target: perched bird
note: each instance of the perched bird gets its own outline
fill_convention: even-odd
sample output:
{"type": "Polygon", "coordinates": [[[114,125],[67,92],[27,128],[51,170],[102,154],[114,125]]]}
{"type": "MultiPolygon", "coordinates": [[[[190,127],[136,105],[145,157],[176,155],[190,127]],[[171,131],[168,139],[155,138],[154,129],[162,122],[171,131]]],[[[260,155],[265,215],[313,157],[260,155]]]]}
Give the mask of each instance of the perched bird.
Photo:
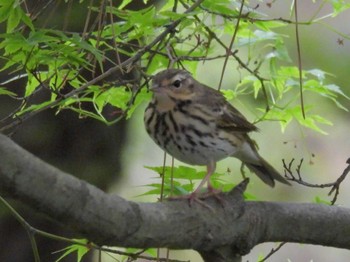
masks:
{"type": "Polygon", "coordinates": [[[240,160],[265,183],[273,187],[276,180],[285,184],[289,184],[276,170],[259,155],[253,142],[249,137],[247,133],[258,130],[254,125],[247,121],[243,115],[227,101],[221,93],[195,80],[188,71],[178,69],[167,69],[156,74],[153,79],[153,84],[150,90],[153,92],[153,99],[145,110],[144,121],[146,129],[151,138],[164,150],[173,157],[185,163],[193,165],[207,165],[207,174],[192,194],[196,195],[207,181],[209,191],[214,191],[210,183],[210,176],[215,172],[216,162],[227,157],[234,157],[240,160]]]}

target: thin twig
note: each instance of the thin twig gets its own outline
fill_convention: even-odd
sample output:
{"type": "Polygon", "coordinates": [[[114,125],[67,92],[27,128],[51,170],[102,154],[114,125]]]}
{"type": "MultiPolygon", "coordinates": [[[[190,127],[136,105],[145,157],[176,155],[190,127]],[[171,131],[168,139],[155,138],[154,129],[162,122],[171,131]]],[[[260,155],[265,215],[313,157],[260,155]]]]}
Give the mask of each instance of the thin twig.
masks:
{"type": "Polygon", "coordinates": [[[290,181],[292,181],[304,186],[312,188],[331,188],[330,192],[328,193],[329,197],[333,192],[335,194],[334,195],[331,201],[331,205],[334,205],[336,203],[338,195],[339,195],[340,187],[341,183],[343,182],[350,171],[350,157],[346,162],[348,165],[344,170],[340,176],[335,182],[319,184],[315,184],[304,181],[301,174],[301,167],[303,163],[303,159],[302,158],[296,169],[296,176],[292,169],[292,164],[293,166],[294,159],[292,159],[287,165],[284,159],[282,160],[285,172],[285,177],[290,181]]]}
{"type": "Polygon", "coordinates": [[[15,218],[22,226],[24,228],[28,235],[32,248],[35,261],[35,262],[39,262],[40,260],[40,258],[38,248],[36,243],[35,236],[36,230],[19,214],[4,198],[0,196],[0,202],[8,208],[10,212],[15,218]]]}
{"type": "Polygon", "coordinates": [[[36,244],[34,236],[36,235],[40,235],[44,237],[71,244],[80,245],[88,248],[92,248],[97,250],[115,254],[120,255],[126,256],[134,258],[146,259],[150,261],[159,261],[166,262],[164,261],[175,262],[186,262],[184,261],[169,259],[159,258],[159,259],[148,256],[141,255],[145,250],[133,253],[124,252],[117,250],[109,248],[101,247],[91,242],[86,244],[78,241],[49,233],[38,229],[29,224],[6,200],[0,196],[0,202],[9,209],[10,212],[15,218],[23,227],[27,232],[30,238],[32,245],[35,258],[35,261],[40,261],[39,253],[36,244]]]}
{"type": "Polygon", "coordinates": [[[283,242],[279,244],[276,248],[272,248],[271,250],[263,259],[259,260],[259,262],[263,262],[267,261],[268,257],[269,258],[283,247],[287,242],[283,242]]]}
{"type": "Polygon", "coordinates": [[[299,75],[299,79],[300,95],[300,99],[302,115],[305,120],[305,114],[304,103],[303,90],[302,71],[301,52],[301,48],[299,36],[298,16],[298,10],[297,6],[298,0],[295,0],[294,2],[294,6],[295,22],[296,20],[295,27],[296,40],[297,50],[298,65],[299,75]]]}
{"type": "MultiPolygon", "coordinates": [[[[93,85],[98,82],[113,74],[117,71],[125,67],[133,65],[137,61],[147,52],[154,46],[159,42],[163,40],[167,35],[174,31],[175,28],[179,25],[183,18],[179,18],[167,26],[164,31],[157,36],[153,41],[136,52],[136,54],[120,64],[113,67],[91,80],[87,82],[79,87],[62,96],[35,111],[28,112],[28,113],[22,116],[20,120],[16,119],[11,123],[1,128],[0,132],[6,131],[21,123],[43,111],[56,106],[60,104],[64,100],[78,95],[85,91],[89,86],[93,85]]],[[[204,0],[197,0],[194,4],[187,9],[184,13],[189,13],[196,9],[204,0]]]]}
{"type": "MultiPolygon", "coordinates": [[[[262,77],[255,71],[249,68],[237,55],[237,50],[229,52],[231,53],[229,54],[238,62],[239,66],[240,66],[246,70],[258,79],[261,84],[261,85],[263,92],[264,97],[266,101],[266,111],[269,111],[269,107],[268,98],[264,81],[268,79],[266,79],[262,77]]],[[[199,16],[194,15],[194,17],[198,23],[202,24],[203,27],[207,32],[210,38],[214,39],[221,46],[226,50],[228,50],[227,46],[223,42],[214,32],[213,30],[212,30],[197,17],[199,16]]],[[[185,8],[188,6],[182,1],[180,1],[185,8]]]]}
{"type": "Polygon", "coordinates": [[[238,15],[237,21],[233,35],[231,39],[231,41],[226,51],[227,52],[227,56],[226,56],[224,61],[223,66],[221,73],[220,82],[219,80],[218,90],[220,90],[223,80],[226,68],[228,62],[228,58],[230,57],[231,50],[233,46],[234,42],[236,38],[237,33],[239,29],[241,17],[243,10],[244,4],[244,0],[242,0],[239,12],[239,17],[238,15]]]}
{"type": "Polygon", "coordinates": [[[344,170],[342,174],[336,181],[328,194],[329,195],[331,195],[335,190],[335,194],[331,202],[332,205],[334,205],[336,201],[339,194],[340,188],[340,184],[343,182],[350,171],[350,157],[346,162],[348,165],[344,170]]]}
{"type": "MultiPolygon", "coordinates": [[[[117,62],[117,65],[119,65],[121,64],[121,60],[117,45],[116,40],[117,36],[115,32],[114,25],[115,22],[114,21],[112,12],[110,12],[111,31],[113,38],[112,38],[115,54],[117,62]]],[[[110,7],[112,10],[113,6],[113,2],[112,1],[108,1],[110,2],[110,7]]],[[[125,73],[123,72],[125,71],[121,70],[121,74],[125,73]]]]}

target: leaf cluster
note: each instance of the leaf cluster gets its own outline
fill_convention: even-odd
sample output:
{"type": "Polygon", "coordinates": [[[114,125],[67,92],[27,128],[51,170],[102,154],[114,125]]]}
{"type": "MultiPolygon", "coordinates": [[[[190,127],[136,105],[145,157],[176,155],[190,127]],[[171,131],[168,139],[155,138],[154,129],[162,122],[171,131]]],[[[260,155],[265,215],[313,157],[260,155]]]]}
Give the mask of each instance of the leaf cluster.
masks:
{"type": "MultiPolygon", "coordinates": [[[[6,24],[6,32],[0,35],[0,50],[2,54],[0,71],[7,74],[9,78],[0,84],[0,95],[22,102],[14,112],[3,112],[12,123],[3,123],[2,131],[13,127],[28,118],[44,110],[55,107],[58,113],[62,110],[73,110],[81,117],[91,117],[109,124],[114,123],[125,117],[129,118],[138,106],[151,98],[146,88],[150,81],[150,76],[162,68],[173,66],[183,67],[195,74],[198,67],[202,62],[215,60],[217,64],[223,63],[224,59],[232,61],[242,76],[237,87],[231,90],[231,98],[251,93],[256,99],[264,97],[265,109],[257,111],[258,121],[271,119],[280,121],[283,131],[293,119],[305,127],[324,133],[319,124],[330,124],[330,121],[312,111],[313,104],[300,105],[297,99],[300,95],[299,70],[290,58],[285,42],[286,36],[280,33],[277,29],[293,25],[294,21],[281,18],[266,19],[265,15],[246,1],[240,10],[240,3],[226,0],[214,1],[198,1],[198,7],[186,12],[192,2],[180,1],[168,1],[162,6],[150,5],[139,10],[128,10],[129,1],[122,1],[119,6],[88,6],[87,12],[100,15],[99,22],[104,26],[92,26],[80,33],[48,28],[41,28],[35,25],[36,14],[29,14],[22,2],[14,0],[9,1],[1,0],[0,5],[0,23],[6,24]],[[111,82],[107,80],[106,66],[107,62],[113,66],[115,72],[119,72],[122,76],[111,82]],[[50,91],[49,98],[33,103],[30,98],[42,90],[50,91]],[[83,76],[83,70],[93,73],[99,71],[103,73],[99,79],[91,81],[83,76]],[[27,83],[18,91],[11,90],[10,85],[21,79],[27,83]],[[113,107],[118,114],[112,119],[105,115],[106,107],[113,107]],[[123,79],[123,74],[132,72],[134,77],[130,80],[123,79]],[[235,35],[232,50],[228,51],[230,38],[235,35]],[[307,111],[307,119],[299,116],[303,110],[307,111]],[[116,60],[105,54],[109,52],[115,53],[116,60]],[[124,56],[132,59],[122,61],[124,56]],[[92,105],[88,110],[83,105],[92,105]]],[[[337,107],[346,110],[338,98],[349,98],[328,78],[332,76],[321,69],[312,69],[302,71],[303,92],[307,92],[314,97],[322,97],[334,102],[337,107]]],[[[331,1],[334,11],[331,15],[336,15],[350,7],[337,1],[331,1]]],[[[311,26],[312,20],[306,23],[311,26]]]]}

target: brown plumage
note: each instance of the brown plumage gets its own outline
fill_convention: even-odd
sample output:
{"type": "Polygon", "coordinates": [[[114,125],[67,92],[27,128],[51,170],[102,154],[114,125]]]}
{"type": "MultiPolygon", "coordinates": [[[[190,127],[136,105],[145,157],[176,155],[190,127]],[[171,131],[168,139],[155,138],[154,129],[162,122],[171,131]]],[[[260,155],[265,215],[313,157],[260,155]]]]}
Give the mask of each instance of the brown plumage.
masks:
{"type": "Polygon", "coordinates": [[[216,162],[230,156],[238,158],[253,172],[268,185],[274,186],[276,180],[285,184],[289,184],[278,172],[259,155],[254,144],[248,136],[248,132],[257,131],[256,127],[252,124],[235,108],[227,101],[221,93],[195,80],[188,71],[177,69],[167,69],[154,76],[152,85],[153,97],[145,112],[144,118],[146,130],[153,140],[165,151],[180,161],[193,165],[207,165],[207,174],[194,193],[198,192],[205,182],[208,182],[208,189],[212,190],[209,179],[215,168],[216,162]]]}

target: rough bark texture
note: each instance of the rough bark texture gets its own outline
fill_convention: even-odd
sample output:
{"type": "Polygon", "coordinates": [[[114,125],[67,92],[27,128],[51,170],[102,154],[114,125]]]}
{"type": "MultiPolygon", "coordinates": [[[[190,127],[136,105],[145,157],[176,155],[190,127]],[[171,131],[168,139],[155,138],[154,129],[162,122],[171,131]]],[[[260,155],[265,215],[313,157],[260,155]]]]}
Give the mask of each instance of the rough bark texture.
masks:
{"type": "Polygon", "coordinates": [[[263,242],[278,241],[305,243],[345,248],[350,249],[350,210],[345,208],[315,204],[302,204],[270,202],[244,202],[242,195],[246,181],[229,193],[221,195],[224,200],[223,206],[214,198],[205,199],[205,203],[209,208],[196,203],[190,207],[187,201],[169,201],[161,203],[137,203],[125,200],[116,195],[107,194],[93,186],[83,181],[73,177],[49,165],[22,149],[5,136],[0,135],[0,191],[2,195],[19,199],[34,209],[47,215],[82,234],[95,243],[102,245],[146,248],[147,247],[167,247],[175,249],[194,249],[201,253],[205,261],[236,261],[240,261],[240,255],[246,254],[256,245],[263,242]]]}

